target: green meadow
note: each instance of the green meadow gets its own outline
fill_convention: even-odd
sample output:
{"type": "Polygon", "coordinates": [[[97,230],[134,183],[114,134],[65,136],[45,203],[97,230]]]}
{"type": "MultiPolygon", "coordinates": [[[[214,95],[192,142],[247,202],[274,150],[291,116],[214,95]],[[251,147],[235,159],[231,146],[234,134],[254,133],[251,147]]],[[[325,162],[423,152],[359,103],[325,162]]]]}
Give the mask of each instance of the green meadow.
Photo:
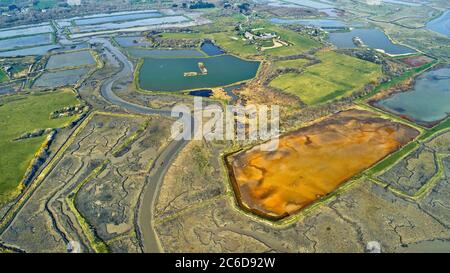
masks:
{"type": "Polygon", "coordinates": [[[287,73],[279,76],[270,82],[270,86],[298,96],[304,102],[310,105],[322,103],[348,95],[357,90],[362,89],[367,83],[376,83],[382,72],[379,65],[342,54],[331,51],[322,51],[315,54],[321,61],[321,63],[307,67],[304,72],[300,74],[294,73],[287,73]]]}
{"type": "MultiPolygon", "coordinates": [[[[160,34],[162,38],[179,39],[199,39],[208,38],[214,40],[216,44],[228,52],[237,55],[244,57],[261,54],[256,45],[251,42],[245,40],[234,31],[234,28],[229,29],[229,27],[232,22],[229,23],[220,28],[215,28],[223,30],[220,32],[210,32],[209,28],[204,29],[199,27],[196,28],[197,32],[186,33],[182,32],[178,33],[171,33],[169,32],[160,34]]],[[[268,56],[273,57],[296,55],[316,47],[320,47],[320,43],[294,31],[277,26],[262,24],[258,26],[265,32],[274,32],[278,34],[283,41],[287,42],[291,45],[265,50],[264,54],[268,56]]],[[[263,41],[260,43],[269,43],[263,46],[269,46],[273,45],[272,40],[267,41],[263,41]]]]}
{"type": "Polygon", "coordinates": [[[290,43],[290,45],[271,49],[264,51],[266,55],[275,57],[284,56],[296,55],[314,48],[321,47],[320,43],[316,41],[294,31],[277,26],[271,26],[267,27],[264,27],[264,32],[275,32],[280,38],[283,41],[290,43]]]}
{"type": "Polygon", "coordinates": [[[221,32],[219,33],[213,33],[212,37],[218,46],[222,47],[224,50],[233,54],[238,55],[245,57],[258,54],[258,51],[255,45],[243,40],[242,37],[237,36],[234,32],[221,32]]]}
{"type": "Polygon", "coordinates": [[[292,59],[294,60],[289,60],[277,61],[273,63],[273,67],[277,69],[287,69],[296,68],[298,69],[303,67],[310,62],[306,59],[292,59]]]}
{"type": "Polygon", "coordinates": [[[76,105],[80,103],[77,99],[74,92],[70,90],[61,90],[55,92],[8,96],[0,99],[0,151],[3,151],[0,155],[0,203],[6,202],[18,194],[20,183],[27,169],[47,136],[43,136],[16,141],[13,140],[25,133],[34,131],[40,129],[63,127],[76,119],[76,116],[53,119],[49,118],[51,113],[64,107],[76,105]]]}

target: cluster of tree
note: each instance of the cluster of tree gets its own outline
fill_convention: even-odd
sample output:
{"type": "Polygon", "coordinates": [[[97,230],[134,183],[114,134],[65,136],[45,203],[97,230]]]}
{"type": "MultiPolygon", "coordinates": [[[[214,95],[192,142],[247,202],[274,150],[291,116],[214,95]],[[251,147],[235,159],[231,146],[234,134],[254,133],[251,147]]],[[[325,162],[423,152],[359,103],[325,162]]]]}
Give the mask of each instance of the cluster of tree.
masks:
{"type": "Polygon", "coordinates": [[[59,1],[55,2],[49,1],[42,1],[42,3],[38,0],[34,0],[32,3],[32,7],[33,7],[37,9],[42,9],[40,8],[46,9],[58,7],[70,7],[70,5],[65,1],[59,1]]]}
{"type": "Polygon", "coordinates": [[[47,138],[46,142],[45,143],[40,149],[37,153],[35,158],[32,163],[28,168],[21,183],[25,186],[29,186],[27,185],[32,181],[40,167],[44,164],[50,154],[49,149],[56,135],[56,130],[52,129],[51,130],[51,131],[47,138]]]}
{"type": "Polygon", "coordinates": [[[20,10],[20,9],[17,5],[13,4],[8,6],[8,10],[11,11],[20,10]]]}
{"type": "Polygon", "coordinates": [[[279,75],[289,73],[294,73],[299,74],[303,73],[303,69],[290,67],[291,68],[279,68],[273,71],[266,76],[263,82],[263,86],[264,85],[267,87],[269,87],[270,82],[279,76],[279,75]]]}
{"type": "Polygon", "coordinates": [[[277,56],[272,59],[275,61],[282,61],[298,59],[306,59],[312,61],[316,61],[320,62],[320,60],[316,57],[314,55],[315,52],[311,53],[302,53],[294,55],[282,56],[277,56]]]}
{"type": "Polygon", "coordinates": [[[241,13],[245,13],[245,14],[250,12],[251,11],[250,4],[248,3],[243,3],[239,5],[238,4],[238,8],[241,13]]]}
{"type": "Polygon", "coordinates": [[[212,3],[206,2],[204,2],[200,0],[201,1],[198,1],[189,5],[189,8],[192,9],[200,9],[209,8],[213,8],[216,6],[212,3]]]}
{"type": "Polygon", "coordinates": [[[199,46],[203,41],[203,39],[179,39],[163,38],[153,37],[155,38],[151,39],[152,47],[157,48],[195,48],[199,46]]]}
{"type": "MultiPolygon", "coordinates": [[[[163,38],[162,37],[159,31],[152,31],[148,33],[147,37],[151,44],[151,47],[156,48],[195,48],[199,46],[200,46],[203,41],[203,39],[188,38],[181,39],[163,38]]],[[[173,30],[176,31],[178,30],[173,30]]]]}

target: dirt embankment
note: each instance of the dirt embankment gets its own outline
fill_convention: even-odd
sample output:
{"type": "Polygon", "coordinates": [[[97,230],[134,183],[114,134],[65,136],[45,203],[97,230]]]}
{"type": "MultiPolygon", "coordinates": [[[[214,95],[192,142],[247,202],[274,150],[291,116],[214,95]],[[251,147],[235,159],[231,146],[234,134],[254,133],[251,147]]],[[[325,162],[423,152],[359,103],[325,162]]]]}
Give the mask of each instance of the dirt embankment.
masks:
{"type": "Polygon", "coordinates": [[[414,78],[411,77],[406,80],[399,83],[393,86],[378,93],[372,97],[370,99],[369,103],[372,104],[375,102],[387,97],[395,93],[401,92],[405,92],[412,89],[414,85],[414,78]]]}

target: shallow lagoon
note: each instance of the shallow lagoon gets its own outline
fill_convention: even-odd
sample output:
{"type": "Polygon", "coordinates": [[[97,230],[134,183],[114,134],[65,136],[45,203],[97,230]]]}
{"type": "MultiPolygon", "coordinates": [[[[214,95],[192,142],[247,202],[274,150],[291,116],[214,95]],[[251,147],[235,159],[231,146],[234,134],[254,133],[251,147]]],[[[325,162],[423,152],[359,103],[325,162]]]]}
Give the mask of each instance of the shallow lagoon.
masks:
{"type": "Polygon", "coordinates": [[[1,39],[6,38],[13,37],[17,36],[30,35],[45,33],[49,33],[54,31],[52,27],[50,25],[46,24],[39,24],[35,26],[30,25],[30,26],[15,27],[7,29],[0,29],[0,37],[1,39]]]}
{"type": "Polygon", "coordinates": [[[314,1],[310,0],[284,0],[287,2],[292,3],[303,6],[310,7],[317,9],[324,9],[333,8],[333,6],[331,2],[327,2],[326,0],[321,0],[321,2],[314,1]]]}
{"type": "Polygon", "coordinates": [[[168,16],[166,17],[149,18],[131,21],[119,22],[113,22],[93,25],[89,25],[70,27],[70,31],[73,33],[94,32],[111,30],[127,28],[143,26],[157,25],[162,24],[167,24],[183,22],[188,21],[187,17],[181,16],[168,16]]]}
{"type": "Polygon", "coordinates": [[[96,64],[95,60],[89,51],[77,51],[75,52],[69,52],[60,54],[52,55],[49,59],[46,66],[47,69],[57,69],[66,67],[70,67],[87,66],[96,64]]]}
{"type": "Polygon", "coordinates": [[[72,17],[72,18],[59,19],[55,21],[58,26],[61,27],[67,27],[72,25],[72,21],[90,19],[96,18],[111,17],[122,16],[124,15],[131,16],[142,13],[158,13],[158,11],[156,10],[139,10],[135,11],[127,11],[108,13],[100,13],[89,15],[72,17]]]}
{"type": "Polygon", "coordinates": [[[379,101],[375,103],[376,106],[398,115],[404,116],[415,121],[420,124],[425,125],[431,125],[447,117],[450,112],[450,65],[441,68],[425,72],[416,79],[413,89],[406,92],[397,93],[385,99],[379,101]]]}
{"type": "Polygon", "coordinates": [[[297,19],[299,20],[291,19],[273,18],[270,20],[272,23],[279,24],[298,24],[308,26],[313,26],[323,28],[331,29],[338,28],[342,28],[349,27],[349,25],[339,20],[329,19],[297,19]]]}
{"type": "Polygon", "coordinates": [[[136,20],[145,18],[160,17],[162,16],[162,14],[158,12],[143,12],[141,13],[114,15],[102,17],[89,18],[85,18],[74,20],[75,24],[78,25],[83,25],[98,24],[110,22],[116,22],[123,21],[136,20]]]}
{"type": "Polygon", "coordinates": [[[16,50],[0,52],[0,57],[8,57],[25,56],[29,56],[31,55],[38,56],[47,54],[48,51],[61,47],[58,45],[53,44],[54,45],[49,45],[34,47],[16,50]]]}
{"type": "Polygon", "coordinates": [[[431,21],[426,24],[427,29],[440,33],[449,37],[450,37],[450,10],[449,10],[444,13],[444,14],[437,18],[431,21]]]}
{"type": "Polygon", "coordinates": [[[401,45],[392,43],[383,31],[376,29],[362,28],[358,28],[347,32],[335,32],[329,33],[329,41],[337,47],[340,48],[357,48],[353,41],[353,37],[359,37],[368,47],[376,49],[380,49],[389,54],[395,55],[400,54],[408,54],[416,52],[408,47],[401,45]]]}
{"type": "Polygon", "coordinates": [[[54,72],[46,72],[37,79],[33,85],[33,87],[48,88],[52,88],[64,86],[73,85],[77,83],[81,78],[89,72],[89,68],[80,68],[78,69],[66,70],[54,72]]]}
{"type": "Polygon", "coordinates": [[[156,13],[159,11],[155,9],[150,9],[148,10],[144,10],[126,11],[122,11],[110,13],[99,13],[88,15],[80,16],[72,17],[74,18],[62,19],[61,19],[57,21],[66,20],[75,20],[82,19],[95,18],[112,16],[125,15],[130,15],[142,13],[148,13],[153,12],[151,13],[156,13]]]}
{"type": "Polygon", "coordinates": [[[404,1],[398,0],[383,0],[381,1],[387,3],[392,4],[405,5],[415,7],[421,6],[423,4],[421,3],[416,3],[404,1]]]}
{"type": "Polygon", "coordinates": [[[151,46],[151,42],[145,39],[145,37],[141,36],[118,36],[120,37],[115,37],[114,40],[122,47],[147,47],[151,46]]]}
{"type": "Polygon", "coordinates": [[[0,50],[10,50],[18,48],[27,47],[33,46],[44,45],[52,43],[52,34],[48,33],[46,34],[41,34],[30,36],[17,37],[8,39],[4,39],[0,40],[0,50]]]}
{"type": "Polygon", "coordinates": [[[255,77],[259,66],[259,62],[243,60],[230,55],[221,55],[221,56],[206,58],[167,58],[163,59],[149,58],[145,59],[139,74],[139,84],[143,89],[155,91],[175,91],[216,87],[221,86],[228,85],[255,77]],[[203,62],[208,72],[207,75],[189,76],[184,76],[184,72],[200,72],[198,65],[199,62],[203,62]]]}

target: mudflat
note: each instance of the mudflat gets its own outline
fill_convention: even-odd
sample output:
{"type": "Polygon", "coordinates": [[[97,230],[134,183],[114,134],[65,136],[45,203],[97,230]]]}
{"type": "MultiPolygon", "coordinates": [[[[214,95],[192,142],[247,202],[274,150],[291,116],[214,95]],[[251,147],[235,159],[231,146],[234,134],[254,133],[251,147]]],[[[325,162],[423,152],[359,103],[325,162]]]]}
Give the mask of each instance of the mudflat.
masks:
{"type": "Polygon", "coordinates": [[[360,110],[348,110],[333,115],[313,125],[295,131],[280,138],[278,149],[272,152],[262,151],[257,145],[251,149],[228,156],[226,161],[238,200],[241,206],[257,214],[273,219],[279,219],[295,213],[331,192],[348,179],[371,166],[410,141],[418,135],[418,131],[408,126],[375,116],[371,113],[360,110]]]}

